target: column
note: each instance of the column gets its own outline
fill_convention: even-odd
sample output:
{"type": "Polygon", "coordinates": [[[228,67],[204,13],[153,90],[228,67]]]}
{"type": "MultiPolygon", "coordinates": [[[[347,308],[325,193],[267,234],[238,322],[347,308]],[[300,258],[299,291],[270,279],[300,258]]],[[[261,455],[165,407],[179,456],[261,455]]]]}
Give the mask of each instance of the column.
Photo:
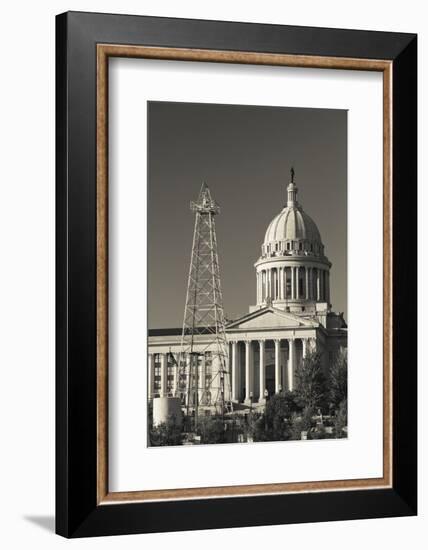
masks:
{"type": "Polygon", "coordinates": [[[289,353],[288,368],[287,372],[288,376],[288,387],[289,391],[293,391],[294,389],[294,380],[295,358],[295,343],[293,339],[289,339],[288,341],[289,347],[289,353]]]}
{"type": "Polygon", "coordinates": [[[263,295],[264,289],[263,276],[264,272],[262,270],[259,275],[260,277],[259,293],[260,297],[260,303],[264,302],[263,301],[263,295]]]}
{"type": "Polygon", "coordinates": [[[284,301],[286,298],[286,267],[283,267],[283,271],[282,288],[282,294],[284,301]]]}
{"type": "Polygon", "coordinates": [[[155,356],[152,352],[148,357],[148,376],[147,380],[148,388],[148,398],[150,401],[153,397],[154,393],[154,378],[155,360],[155,356]]]}
{"type": "Polygon", "coordinates": [[[278,271],[276,268],[272,270],[272,300],[276,300],[277,298],[277,287],[278,275],[278,271]]]}
{"type": "Polygon", "coordinates": [[[180,355],[179,353],[174,356],[176,362],[173,362],[173,384],[172,388],[173,396],[177,396],[178,394],[179,373],[179,368],[178,363],[180,360],[180,355]]]}
{"type": "Polygon", "coordinates": [[[256,270],[256,303],[259,303],[259,274],[256,270]]]}
{"type": "Polygon", "coordinates": [[[269,270],[270,274],[270,296],[273,301],[274,298],[274,274],[273,269],[271,269],[269,270]]]}
{"type": "Polygon", "coordinates": [[[287,268],[284,268],[284,285],[283,289],[284,295],[284,299],[287,299],[287,268]]]}
{"type": "Polygon", "coordinates": [[[316,275],[315,268],[312,268],[312,299],[315,300],[316,300],[316,275]]]}
{"type": "Polygon", "coordinates": [[[295,269],[292,265],[291,270],[291,299],[295,300],[295,269]]]}
{"type": "Polygon", "coordinates": [[[317,268],[317,276],[316,280],[317,288],[317,301],[320,301],[320,270],[321,269],[317,268]]]}
{"type": "Polygon", "coordinates": [[[268,274],[266,269],[264,272],[264,292],[263,301],[266,301],[268,294],[268,274]]]}
{"type": "Polygon", "coordinates": [[[267,272],[267,278],[268,282],[267,287],[267,292],[266,297],[272,298],[272,290],[271,273],[271,269],[268,269],[267,272]]]}
{"type": "Polygon", "coordinates": [[[324,289],[325,277],[324,278],[325,273],[324,270],[321,270],[320,273],[320,297],[321,301],[325,301],[325,293],[324,289]]]}
{"type": "Polygon", "coordinates": [[[279,272],[278,295],[278,299],[282,300],[283,298],[283,268],[281,267],[279,268],[279,272]]]}
{"type": "Polygon", "coordinates": [[[200,367],[199,380],[199,387],[198,391],[199,403],[202,404],[205,402],[206,394],[206,371],[205,358],[205,354],[204,352],[202,359],[200,367]]]}
{"type": "Polygon", "coordinates": [[[259,340],[259,398],[259,403],[263,404],[266,400],[264,392],[266,388],[265,355],[265,340],[259,340]]]}
{"type": "Polygon", "coordinates": [[[281,377],[281,371],[280,350],[281,340],[278,339],[274,341],[275,347],[275,393],[279,393],[281,389],[282,384],[281,377]]]}
{"type": "Polygon", "coordinates": [[[166,353],[162,353],[161,356],[161,396],[163,397],[167,396],[167,374],[168,370],[167,355],[166,353]]]}
{"type": "Polygon", "coordinates": [[[307,340],[306,338],[302,338],[302,355],[303,359],[306,358],[307,354],[307,340]]]}
{"type": "Polygon", "coordinates": [[[261,284],[260,303],[264,303],[266,294],[265,289],[265,274],[266,272],[264,270],[260,272],[261,284]]]}
{"type": "Polygon", "coordinates": [[[245,341],[245,400],[246,404],[251,404],[251,396],[250,394],[254,392],[253,385],[253,355],[252,350],[251,341],[245,341]]]}
{"type": "Polygon", "coordinates": [[[326,290],[327,294],[326,299],[329,305],[330,303],[330,275],[328,270],[326,273],[327,277],[326,282],[326,290]]]}
{"type": "Polygon", "coordinates": [[[306,300],[309,300],[309,271],[308,267],[305,267],[305,292],[306,300]]]}
{"type": "Polygon", "coordinates": [[[232,385],[232,400],[239,403],[239,362],[238,345],[238,341],[232,341],[231,365],[232,385]]]}
{"type": "Polygon", "coordinates": [[[191,365],[191,357],[190,353],[187,353],[185,358],[186,362],[186,377],[185,381],[186,387],[185,392],[186,390],[185,399],[185,403],[187,404],[189,400],[189,395],[191,387],[191,370],[192,372],[191,365]]]}
{"type": "Polygon", "coordinates": [[[263,277],[264,273],[262,270],[259,274],[260,280],[259,285],[259,289],[260,303],[264,302],[263,301],[264,287],[263,277]]]}
{"type": "Polygon", "coordinates": [[[296,274],[295,281],[296,289],[295,293],[296,299],[298,299],[300,298],[299,285],[299,267],[296,267],[296,274]]]}

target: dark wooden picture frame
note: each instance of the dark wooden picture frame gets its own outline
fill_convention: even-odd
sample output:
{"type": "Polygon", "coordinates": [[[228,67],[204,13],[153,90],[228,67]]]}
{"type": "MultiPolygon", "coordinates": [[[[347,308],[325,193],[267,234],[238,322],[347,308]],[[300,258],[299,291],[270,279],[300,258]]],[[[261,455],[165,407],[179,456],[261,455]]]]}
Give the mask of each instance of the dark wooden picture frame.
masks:
{"type": "Polygon", "coordinates": [[[410,34],[205,21],[71,12],[57,16],[56,61],[57,250],[56,485],[57,533],[69,537],[184,530],[412,515],[417,511],[416,327],[417,319],[416,272],[416,189],[417,169],[416,76],[417,36],[410,34]],[[383,73],[384,103],[383,273],[384,293],[383,437],[384,474],[380,479],[284,484],[161,491],[109,492],[107,480],[108,308],[107,292],[108,188],[107,151],[108,61],[111,56],[379,71],[383,73]]]}

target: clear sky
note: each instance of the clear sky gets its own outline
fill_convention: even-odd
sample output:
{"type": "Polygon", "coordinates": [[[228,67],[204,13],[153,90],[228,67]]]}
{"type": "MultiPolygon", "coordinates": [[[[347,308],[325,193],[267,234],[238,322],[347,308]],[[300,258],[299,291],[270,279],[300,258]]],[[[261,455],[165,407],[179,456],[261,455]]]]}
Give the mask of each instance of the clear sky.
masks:
{"type": "Polygon", "coordinates": [[[229,319],[248,313],[248,306],[256,302],[256,282],[254,264],[258,258],[266,229],[272,219],[282,208],[286,201],[286,187],[290,178],[290,167],[294,166],[299,202],[319,228],[327,256],[332,263],[331,276],[331,299],[334,311],[347,311],[347,112],[343,110],[148,102],[148,145],[148,286],[149,328],[178,327],[182,325],[193,232],[194,215],[189,208],[190,200],[196,200],[202,181],[206,181],[214,198],[221,205],[221,213],[216,218],[217,237],[225,314],[229,319]]]}

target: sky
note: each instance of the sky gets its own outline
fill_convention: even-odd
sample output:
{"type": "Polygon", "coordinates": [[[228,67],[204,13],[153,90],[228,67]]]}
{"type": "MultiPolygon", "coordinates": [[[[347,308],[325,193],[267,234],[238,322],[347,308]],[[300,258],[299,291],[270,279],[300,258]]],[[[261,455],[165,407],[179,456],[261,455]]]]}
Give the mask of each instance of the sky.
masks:
{"type": "Polygon", "coordinates": [[[247,313],[249,306],[256,303],[256,281],[254,265],[260,255],[264,235],[270,222],[281,210],[286,202],[286,188],[290,179],[290,167],[294,167],[299,203],[318,226],[327,256],[333,265],[330,272],[332,309],[347,314],[347,111],[342,110],[155,102],[148,103],[148,328],[174,328],[182,326],[193,233],[194,216],[189,207],[191,199],[196,201],[202,181],[206,181],[215,200],[220,204],[221,213],[215,218],[224,307],[226,318],[236,318],[247,313]]]}

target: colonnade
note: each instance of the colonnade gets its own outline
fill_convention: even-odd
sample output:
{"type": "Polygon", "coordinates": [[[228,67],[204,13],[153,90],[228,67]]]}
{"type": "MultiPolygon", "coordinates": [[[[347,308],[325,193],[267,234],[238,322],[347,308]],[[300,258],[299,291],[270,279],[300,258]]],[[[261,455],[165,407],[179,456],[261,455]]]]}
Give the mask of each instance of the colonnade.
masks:
{"type": "Polygon", "coordinates": [[[269,296],[273,300],[309,300],[330,302],[330,292],[329,273],[328,269],[306,266],[285,266],[283,267],[273,267],[259,270],[256,274],[257,280],[257,304],[263,304],[269,296]]]}
{"type": "MultiPolygon", "coordinates": [[[[242,401],[242,396],[244,392],[244,401],[248,404],[252,403],[256,394],[256,383],[255,376],[259,376],[258,385],[258,401],[263,404],[268,394],[267,388],[266,365],[266,339],[254,340],[231,341],[230,363],[232,395],[232,401],[238,402],[242,401]],[[240,365],[241,354],[239,349],[241,341],[245,345],[244,362],[244,369],[240,365]],[[258,347],[259,364],[255,365],[254,354],[254,342],[258,347]],[[245,375],[242,381],[241,371],[245,375]]],[[[308,346],[313,346],[313,339],[302,339],[288,338],[286,339],[274,339],[274,392],[278,393],[283,390],[293,391],[295,387],[295,372],[299,361],[305,357],[308,351],[308,346]],[[282,343],[287,342],[288,354],[288,359],[283,362],[281,357],[282,343]],[[299,358],[297,351],[297,343],[300,339],[302,346],[302,352],[299,358]]]]}
{"type": "MultiPolygon", "coordinates": [[[[175,353],[175,361],[168,360],[171,352],[162,352],[160,353],[149,353],[148,358],[148,399],[158,396],[163,397],[177,395],[177,391],[179,383],[178,377],[181,376],[177,367],[177,363],[180,353],[175,353]]],[[[207,393],[205,390],[212,377],[212,362],[207,361],[205,354],[201,354],[197,370],[198,377],[199,399],[202,395],[207,393]]],[[[187,375],[190,371],[190,363],[191,357],[188,353],[184,360],[186,362],[186,378],[184,382],[185,392],[187,394],[190,377],[187,375]]],[[[212,359],[216,364],[216,358],[212,359]]],[[[192,374],[195,375],[195,369],[192,374]]]]}
{"type": "MultiPolygon", "coordinates": [[[[295,373],[298,364],[307,354],[309,347],[314,346],[314,340],[310,338],[276,338],[278,339],[238,340],[231,340],[229,354],[229,368],[231,388],[231,399],[235,402],[244,402],[248,404],[255,402],[257,396],[259,403],[264,403],[268,394],[277,393],[283,390],[293,391],[296,382],[295,373]],[[268,392],[267,381],[267,348],[273,351],[274,359],[273,370],[274,384],[268,392]],[[258,363],[255,359],[258,354],[258,363]]],[[[158,396],[164,397],[176,394],[179,372],[176,365],[168,361],[168,353],[148,353],[148,399],[158,396]]],[[[207,371],[204,356],[198,368],[198,378],[199,398],[208,393],[203,389],[208,387],[214,373],[210,367],[207,371]]],[[[190,379],[187,375],[185,382],[187,388],[190,379]]],[[[190,360],[189,354],[185,359],[188,364],[190,360]]],[[[189,364],[185,370],[189,373],[189,364]]],[[[272,383],[272,376],[269,377],[270,383],[272,383]]],[[[215,357],[212,362],[217,362],[215,357]]]]}

